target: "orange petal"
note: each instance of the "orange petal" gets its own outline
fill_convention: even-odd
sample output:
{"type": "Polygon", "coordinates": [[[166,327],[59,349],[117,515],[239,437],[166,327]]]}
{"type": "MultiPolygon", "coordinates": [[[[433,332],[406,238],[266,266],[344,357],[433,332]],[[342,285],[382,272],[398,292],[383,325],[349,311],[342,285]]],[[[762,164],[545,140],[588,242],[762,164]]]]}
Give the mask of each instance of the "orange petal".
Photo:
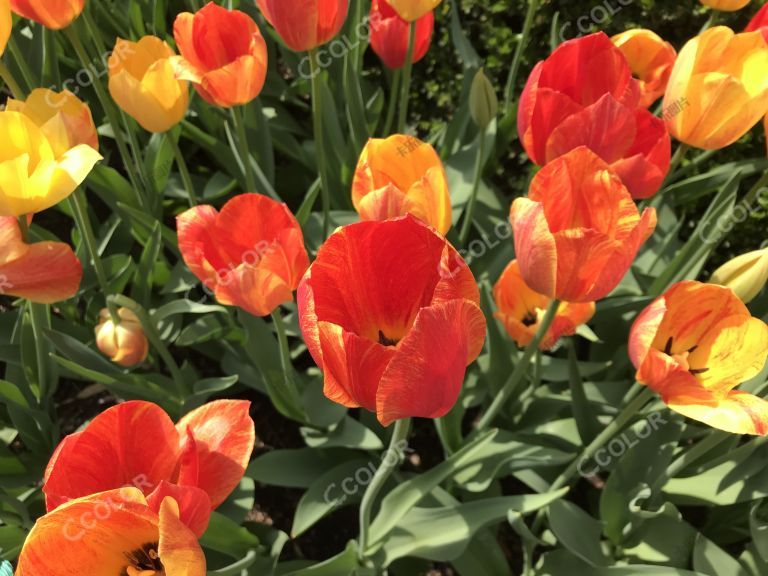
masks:
{"type": "Polygon", "coordinates": [[[158,552],[165,568],[165,573],[169,576],[206,576],[206,559],[195,535],[179,518],[179,506],[173,498],[166,497],[160,506],[159,519],[159,531],[160,535],[158,552]]]}
{"type": "Polygon", "coordinates": [[[551,232],[541,204],[526,198],[517,198],[511,206],[510,219],[514,232],[515,251],[522,275],[527,285],[537,292],[551,298],[555,297],[557,286],[558,257],[555,239],[551,232]]]}
{"type": "Polygon", "coordinates": [[[205,491],[194,486],[181,486],[163,481],[147,498],[147,504],[154,511],[159,514],[166,498],[171,497],[179,507],[179,520],[200,538],[204,534],[208,526],[212,509],[210,499],[205,491]]]}
{"type": "Polygon", "coordinates": [[[748,434],[764,436],[768,433],[768,401],[748,393],[739,391],[732,391],[715,405],[690,403],[686,398],[682,401],[672,397],[668,402],[670,408],[685,416],[702,422],[717,429],[737,434],[748,434]]]}

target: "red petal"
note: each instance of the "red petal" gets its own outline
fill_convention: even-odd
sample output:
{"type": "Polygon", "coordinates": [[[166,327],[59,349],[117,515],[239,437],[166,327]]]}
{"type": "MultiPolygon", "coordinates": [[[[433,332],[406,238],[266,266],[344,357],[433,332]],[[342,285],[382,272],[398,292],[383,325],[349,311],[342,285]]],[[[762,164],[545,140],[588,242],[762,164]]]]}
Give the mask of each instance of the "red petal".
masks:
{"type": "MultiPolygon", "coordinates": [[[[0,295],[14,296],[40,303],[54,303],[72,298],[78,291],[82,276],[82,265],[69,245],[61,243],[45,241],[29,245],[18,246],[13,252],[15,258],[0,264],[0,295]]],[[[9,254],[9,246],[4,249],[9,254]]]]}
{"type": "Polygon", "coordinates": [[[199,539],[204,534],[208,526],[212,509],[210,500],[206,492],[197,487],[171,484],[163,480],[158,487],[147,497],[147,505],[159,515],[162,504],[166,497],[173,497],[179,508],[179,518],[199,539]]]}

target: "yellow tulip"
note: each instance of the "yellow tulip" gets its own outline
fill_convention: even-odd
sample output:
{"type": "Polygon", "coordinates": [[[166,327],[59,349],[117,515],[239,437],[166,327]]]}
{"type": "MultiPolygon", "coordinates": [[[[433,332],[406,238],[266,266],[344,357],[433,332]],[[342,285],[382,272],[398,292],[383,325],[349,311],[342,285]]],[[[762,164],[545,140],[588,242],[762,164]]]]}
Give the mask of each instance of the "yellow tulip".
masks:
{"type": "Polygon", "coordinates": [[[42,211],[56,204],[70,195],[85,179],[95,164],[103,157],[89,145],[80,144],[57,154],[44,132],[34,121],[24,114],[14,111],[2,111],[0,115],[0,141],[4,142],[0,149],[0,216],[19,216],[42,211]]]}
{"type": "Polygon", "coordinates": [[[82,144],[87,145],[98,151],[99,146],[97,131],[89,107],[68,90],[59,93],[43,88],[34,89],[25,101],[9,99],[6,106],[6,110],[20,112],[29,118],[40,128],[52,147],[56,157],[60,157],[68,150],[82,144]]]}
{"type": "Polygon", "coordinates": [[[121,308],[117,311],[120,322],[117,326],[112,319],[109,310],[105,309],[101,310],[98,324],[95,330],[96,341],[98,349],[115,363],[125,367],[131,367],[141,363],[146,359],[149,349],[149,345],[138,317],[130,310],[126,308],[121,308]]]}
{"type": "Polygon", "coordinates": [[[640,106],[649,107],[664,94],[677,56],[674,47],[652,31],[647,29],[631,29],[611,37],[612,41],[625,56],[634,76],[638,79],[641,95],[640,106]]]}
{"type": "Polygon", "coordinates": [[[730,12],[740,10],[749,4],[751,0],[700,0],[703,5],[716,10],[730,12]]]}
{"type": "Polygon", "coordinates": [[[398,14],[401,18],[409,22],[414,22],[433,10],[440,4],[442,0],[385,0],[398,14]]]}
{"type": "Polygon", "coordinates": [[[681,51],[675,64],[664,99],[664,117],[670,133],[681,142],[697,148],[712,150],[723,148],[735,142],[751,129],[768,111],[768,46],[760,31],[736,34],[727,27],[714,27],[688,42],[681,51]]]}
{"type": "Polygon", "coordinates": [[[744,303],[748,303],[758,296],[768,281],[768,247],[764,249],[750,252],[736,257],[723,265],[714,272],[710,280],[711,283],[729,287],[744,303]]]}
{"type": "Polygon", "coordinates": [[[0,0],[0,57],[3,54],[11,34],[13,22],[12,21],[12,16],[10,8],[9,0],[0,0]]]}
{"type": "Polygon", "coordinates": [[[109,89],[112,97],[121,109],[136,120],[145,130],[156,133],[168,131],[184,118],[189,104],[188,82],[177,79],[174,69],[173,60],[175,54],[168,44],[157,37],[145,36],[136,43],[119,38],[109,61],[109,89]]]}

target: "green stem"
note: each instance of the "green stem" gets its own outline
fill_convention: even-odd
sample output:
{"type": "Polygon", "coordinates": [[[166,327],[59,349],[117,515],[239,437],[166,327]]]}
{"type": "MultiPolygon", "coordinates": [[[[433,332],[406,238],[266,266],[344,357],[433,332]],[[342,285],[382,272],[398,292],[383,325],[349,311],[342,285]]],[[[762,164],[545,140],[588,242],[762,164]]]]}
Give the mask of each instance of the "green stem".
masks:
{"type": "Polygon", "coordinates": [[[317,58],[317,50],[311,50],[309,54],[311,69],[312,110],[314,129],[315,144],[318,168],[321,182],[321,196],[323,212],[323,238],[327,238],[330,231],[330,184],[326,164],[323,133],[321,70],[317,58]]]}
{"type": "Polygon", "coordinates": [[[24,100],[24,92],[7,66],[0,59],[0,77],[10,90],[16,100],[24,100]]]}
{"type": "Polygon", "coordinates": [[[416,26],[414,22],[409,23],[409,42],[405,64],[403,70],[400,105],[397,128],[397,132],[403,134],[405,131],[408,113],[409,102],[415,45],[416,35],[416,26]]]}
{"type": "Polygon", "coordinates": [[[81,189],[77,188],[71,197],[71,206],[75,221],[83,237],[83,240],[92,262],[97,279],[104,296],[107,300],[107,306],[112,320],[116,327],[120,323],[120,318],[116,307],[110,301],[108,297],[112,293],[98,248],[96,237],[90,220],[88,216],[85,196],[81,189]]]}
{"type": "Polygon", "coordinates": [[[9,51],[13,57],[21,74],[22,78],[27,86],[28,90],[30,90],[38,86],[38,84],[35,80],[30,68],[25,57],[17,43],[13,35],[10,36],[8,43],[8,47],[9,51]]]}
{"type": "Polygon", "coordinates": [[[522,56],[527,45],[532,30],[533,20],[539,5],[539,0],[529,0],[528,7],[520,40],[515,51],[506,84],[504,100],[504,112],[507,113],[512,105],[515,86],[522,60],[522,56]]]}
{"type": "Polygon", "coordinates": [[[768,184],[768,172],[765,172],[757,182],[753,186],[748,193],[747,193],[742,201],[742,204],[749,206],[755,202],[758,197],[768,184]]]}
{"type": "Polygon", "coordinates": [[[293,367],[290,354],[290,349],[285,328],[284,321],[277,307],[271,314],[272,319],[279,345],[281,366],[284,377],[284,381],[293,405],[298,408],[300,405],[300,399],[297,387],[293,377],[293,367]]]}
{"type": "Polygon", "coordinates": [[[243,166],[243,169],[246,182],[247,192],[256,192],[256,183],[252,165],[247,136],[245,117],[245,108],[233,107],[231,112],[237,135],[238,145],[238,149],[237,153],[243,166]]]}
{"type": "Polygon", "coordinates": [[[668,182],[674,178],[678,169],[686,156],[691,147],[686,144],[680,143],[676,151],[671,160],[667,178],[668,182]]]}
{"type": "Polygon", "coordinates": [[[526,347],[522,356],[517,363],[512,374],[476,426],[477,431],[483,431],[488,428],[505,404],[507,400],[518,388],[527,372],[531,360],[555,318],[557,310],[560,304],[559,300],[552,300],[549,305],[545,314],[533,339],[526,347]]]}
{"type": "Polygon", "coordinates": [[[383,132],[383,136],[386,137],[391,134],[392,127],[398,102],[399,92],[402,77],[402,73],[400,69],[393,71],[393,77],[391,87],[387,113],[383,132]]]}
{"type": "Polygon", "coordinates": [[[485,134],[485,130],[481,130],[478,137],[478,146],[474,180],[471,194],[464,217],[460,234],[460,246],[466,245],[471,229],[473,220],[473,216],[483,172],[484,162],[485,134]]]}
{"type": "Polygon", "coordinates": [[[181,151],[177,141],[173,134],[169,130],[166,134],[167,139],[173,151],[178,169],[188,195],[189,202],[192,207],[196,206],[199,202],[186,161],[181,151]]]}
{"type": "Polygon", "coordinates": [[[388,449],[371,482],[368,486],[363,496],[359,514],[360,530],[358,552],[358,556],[361,562],[365,560],[369,539],[369,532],[372,510],[379,493],[390,476],[402,461],[402,443],[407,440],[411,422],[410,417],[396,421],[388,449]]]}

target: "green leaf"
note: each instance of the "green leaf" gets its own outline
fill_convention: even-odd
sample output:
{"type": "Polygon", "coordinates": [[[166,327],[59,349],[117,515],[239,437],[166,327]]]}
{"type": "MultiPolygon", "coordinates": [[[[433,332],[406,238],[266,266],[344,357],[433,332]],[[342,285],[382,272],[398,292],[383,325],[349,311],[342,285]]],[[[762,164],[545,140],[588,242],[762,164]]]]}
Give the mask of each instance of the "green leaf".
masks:
{"type": "Polygon", "coordinates": [[[696,571],[707,576],[722,576],[727,574],[729,576],[749,576],[739,563],[718,546],[700,534],[696,541],[693,554],[693,566],[696,571]]]}
{"type": "Polygon", "coordinates": [[[608,566],[608,560],[602,549],[600,542],[602,533],[601,524],[577,506],[565,500],[561,500],[551,503],[548,509],[550,527],[557,538],[560,544],[585,561],[594,566],[608,566]]]}
{"type": "Polygon", "coordinates": [[[306,427],[300,430],[308,447],[342,447],[373,451],[382,449],[383,445],[380,438],[368,428],[353,418],[346,416],[328,432],[306,427]]]}
{"type": "Polygon", "coordinates": [[[357,457],[354,453],[348,450],[334,448],[330,449],[305,449],[274,450],[255,459],[248,468],[246,475],[261,483],[271,485],[293,488],[301,488],[308,489],[314,483],[315,479],[331,470],[339,464],[357,457]]]}

